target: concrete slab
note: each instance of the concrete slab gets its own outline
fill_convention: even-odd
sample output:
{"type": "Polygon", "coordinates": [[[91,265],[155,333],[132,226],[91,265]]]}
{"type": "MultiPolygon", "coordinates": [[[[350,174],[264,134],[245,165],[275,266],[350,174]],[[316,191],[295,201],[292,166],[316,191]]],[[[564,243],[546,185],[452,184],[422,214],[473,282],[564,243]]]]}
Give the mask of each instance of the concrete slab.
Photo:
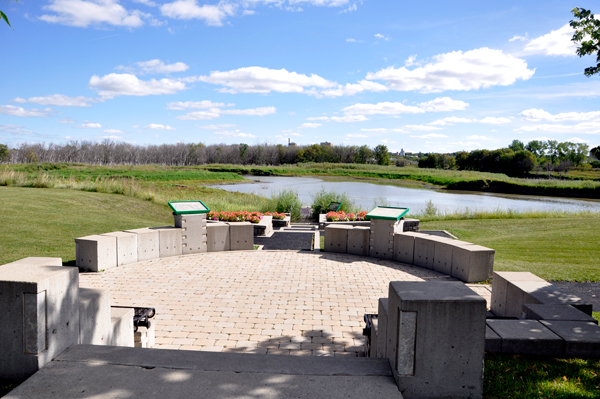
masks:
{"type": "Polygon", "coordinates": [[[126,233],[134,233],[138,236],[137,240],[138,246],[137,250],[138,252],[138,261],[142,261],[151,259],[155,259],[160,257],[159,237],[159,232],[155,230],[148,228],[140,228],[142,229],[125,230],[126,233]]]}
{"type": "Polygon", "coordinates": [[[230,242],[229,225],[225,223],[219,222],[212,222],[207,224],[207,251],[209,252],[230,251],[230,242]]]}
{"type": "Polygon", "coordinates": [[[182,255],[182,230],[183,229],[169,226],[165,226],[163,227],[154,227],[149,229],[158,231],[159,235],[159,258],[182,255]]]}
{"type": "Polygon", "coordinates": [[[484,281],[492,277],[495,250],[485,247],[477,245],[453,245],[452,254],[452,276],[462,281],[470,283],[484,281]]]}
{"type": "Polygon", "coordinates": [[[345,225],[330,225],[325,227],[324,232],[324,250],[327,252],[343,253],[347,253],[348,235],[349,230],[353,228],[353,226],[345,225]]]}
{"type": "Polygon", "coordinates": [[[4,265],[0,265],[0,267],[11,265],[15,266],[19,265],[40,266],[62,266],[62,258],[52,257],[28,257],[4,265]]]}
{"type": "Polygon", "coordinates": [[[84,391],[86,397],[118,398],[129,397],[160,398],[172,397],[185,398],[204,397],[218,399],[239,399],[251,397],[272,398],[332,398],[363,399],[367,397],[402,399],[391,375],[386,359],[354,358],[299,357],[160,350],[114,347],[75,346],[7,395],[7,399],[37,398],[42,399],[62,399],[81,398],[84,391]]]}
{"type": "Polygon", "coordinates": [[[369,255],[370,237],[370,228],[368,227],[355,226],[348,230],[347,253],[356,255],[367,256],[369,255]]]}
{"type": "Polygon", "coordinates": [[[485,347],[485,325],[486,301],[461,282],[453,281],[431,281],[419,282],[391,281],[389,287],[389,293],[386,348],[388,359],[400,390],[406,398],[478,398],[482,397],[483,373],[483,362],[485,347]]]}
{"type": "Polygon", "coordinates": [[[79,344],[104,345],[110,345],[112,342],[112,329],[110,299],[110,289],[85,288],[81,287],[79,291],[79,344]]]}
{"type": "Polygon", "coordinates": [[[187,255],[187,254],[207,252],[207,245],[206,214],[191,214],[187,215],[174,215],[174,226],[182,229],[182,254],[187,255]]]}
{"type": "Polygon", "coordinates": [[[600,358],[600,327],[596,323],[576,321],[555,321],[541,320],[542,324],[560,337],[565,341],[565,357],[588,358],[600,358]]]}
{"type": "Polygon", "coordinates": [[[523,318],[528,319],[558,321],[576,321],[591,322],[595,324],[599,324],[597,320],[576,308],[570,305],[560,304],[523,304],[523,318]]]}
{"type": "Polygon", "coordinates": [[[547,328],[537,320],[513,320],[489,319],[486,323],[502,340],[502,353],[508,353],[530,355],[538,355],[559,357],[564,354],[564,341],[557,335],[547,328]]]}
{"type": "Polygon", "coordinates": [[[103,236],[109,236],[116,237],[117,253],[117,266],[118,266],[130,263],[134,263],[138,261],[138,251],[137,234],[124,232],[113,232],[109,233],[101,234],[103,236]]]}
{"type": "Polygon", "coordinates": [[[490,327],[486,325],[485,338],[485,352],[498,353],[502,352],[502,341],[500,336],[493,331],[490,327]]]}
{"type": "Polygon", "coordinates": [[[529,272],[493,272],[492,284],[491,310],[497,317],[521,317],[523,298],[523,294],[515,293],[518,295],[519,303],[511,309],[507,309],[508,291],[508,285],[509,281],[531,281],[543,283],[547,283],[543,279],[529,272]]]}
{"type": "Polygon", "coordinates": [[[85,271],[96,271],[106,270],[117,266],[117,241],[116,237],[96,235],[91,235],[75,239],[76,249],[76,265],[81,269],[85,271]]]}
{"type": "Polygon", "coordinates": [[[77,268],[58,266],[38,266],[35,260],[32,265],[21,262],[0,266],[0,378],[13,379],[22,379],[27,378],[70,346],[77,343],[79,330],[79,308],[77,299],[79,295],[79,276],[77,268]]]}
{"type": "Polygon", "coordinates": [[[110,345],[117,346],[134,347],[134,334],[133,319],[135,312],[133,308],[125,308],[111,307],[110,311],[111,317],[111,325],[112,329],[111,334],[111,340],[110,345]]]}
{"type": "Polygon", "coordinates": [[[242,250],[254,250],[254,228],[251,222],[229,222],[230,248],[231,251],[242,250]]]}

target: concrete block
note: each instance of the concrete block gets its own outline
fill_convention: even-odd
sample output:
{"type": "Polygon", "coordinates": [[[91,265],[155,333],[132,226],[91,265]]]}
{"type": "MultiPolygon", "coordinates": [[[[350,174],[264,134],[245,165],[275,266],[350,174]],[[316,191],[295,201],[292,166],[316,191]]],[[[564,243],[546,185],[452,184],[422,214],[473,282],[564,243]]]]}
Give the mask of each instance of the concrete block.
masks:
{"type": "Polygon", "coordinates": [[[370,219],[370,241],[369,256],[377,258],[393,260],[394,255],[394,235],[403,232],[403,220],[395,221],[380,219],[370,219]]]}
{"type": "Polygon", "coordinates": [[[452,276],[465,282],[479,282],[492,278],[495,250],[477,245],[452,245],[452,276]]]}
{"type": "Polygon", "coordinates": [[[273,231],[273,217],[269,215],[264,215],[266,216],[263,216],[259,223],[253,225],[254,229],[254,235],[257,236],[270,236],[273,231]]]}
{"type": "Polygon", "coordinates": [[[0,267],[0,379],[26,379],[70,346],[78,342],[79,324],[79,308],[77,299],[79,295],[79,276],[77,268],[58,266],[38,266],[39,259],[27,264],[23,260],[0,267]]]}
{"type": "Polygon", "coordinates": [[[564,292],[557,287],[551,284],[544,285],[539,287],[535,287],[535,289],[530,289],[526,282],[514,282],[513,285],[525,291],[524,303],[561,304],[566,304],[574,306],[583,311],[589,307],[591,316],[591,305],[585,304],[581,298],[564,292]]]}
{"type": "Polygon", "coordinates": [[[579,358],[600,358],[600,327],[596,323],[577,321],[556,321],[542,320],[541,323],[565,341],[565,356],[579,358]]]}
{"type": "Polygon", "coordinates": [[[134,332],[133,319],[135,312],[133,308],[127,308],[111,307],[110,311],[111,313],[111,326],[112,328],[111,341],[110,345],[115,346],[119,346],[134,347],[134,332]]]}
{"type": "Polygon", "coordinates": [[[369,256],[370,231],[370,227],[365,227],[355,226],[347,230],[348,234],[347,249],[347,253],[356,255],[369,256]]]}
{"type": "Polygon", "coordinates": [[[207,252],[207,232],[206,225],[207,227],[206,214],[191,214],[187,215],[174,215],[175,227],[182,229],[182,254],[185,255],[195,253],[207,252]]]}
{"type": "Polygon", "coordinates": [[[502,341],[499,335],[494,332],[490,327],[486,325],[485,340],[485,352],[498,353],[502,352],[502,341]]]}
{"type": "Polygon", "coordinates": [[[230,251],[230,242],[229,225],[225,223],[219,222],[212,223],[207,223],[207,252],[226,251],[230,251]]]}
{"type": "Polygon", "coordinates": [[[142,327],[138,327],[138,329],[134,334],[134,344],[136,348],[153,348],[155,345],[155,321],[153,320],[151,324],[150,328],[142,327]]]}
{"type": "Polygon", "coordinates": [[[434,264],[435,246],[436,240],[432,237],[424,234],[415,235],[414,258],[414,265],[417,266],[429,269],[434,269],[434,264]]]}
{"type": "Polygon", "coordinates": [[[527,281],[546,282],[543,279],[529,272],[493,272],[491,305],[491,310],[497,317],[521,317],[522,305],[517,315],[509,315],[506,307],[507,305],[508,281],[527,281]]]}
{"type": "Polygon", "coordinates": [[[230,251],[239,250],[254,250],[254,226],[249,222],[228,222],[229,226],[230,246],[230,251]]]}
{"type": "Polygon", "coordinates": [[[112,232],[110,233],[100,234],[103,236],[109,236],[116,237],[117,253],[117,266],[126,264],[138,262],[138,251],[137,234],[124,232],[112,232]]]}
{"type": "Polygon", "coordinates": [[[0,265],[0,267],[12,265],[11,266],[25,265],[34,266],[62,266],[62,258],[52,257],[28,257],[4,265],[0,265]]]}
{"type": "Polygon", "coordinates": [[[415,234],[408,232],[403,233],[394,235],[394,245],[393,260],[404,263],[413,265],[414,261],[414,248],[415,234]]]}
{"type": "Polygon", "coordinates": [[[96,271],[106,270],[117,266],[117,241],[116,237],[97,235],[91,235],[75,239],[76,249],[76,265],[81,269],[85,271],[96,271]]]}
{"type": "Polygon", "coordinates": [[[388,298],[380,298],[378,302],[378,339],[375,357],[380,358],[386,358],[387,339],[388,319],[388,298]]]}
{"type": "Polygon", "coordinates": [[[559,357],[563,355],[564,351],[564,343],[561,338],[536,320],[515,320],[489,319],[486,324],[502,339],[502,352],[506,353],[530,355],[539,355],[559,357]]]}
{"type": "Polygon", "coordinates": [[[523,304],[523,318],[526,319],[545,320],[552,321],[576,321],[591,322],[595,324],[599,324],[597,320],[576,308],[570,305],[560,304],[523,304]]]}
{"type": "Polygon", "coordinates": [[[371,332],[370,341],[368,338],[364,341],[370,343],[369,350],[368,352],[365,348],[365,353],[367,357],[376,357],[378,345],[379,337],[379,330],[378,317],[371,317],[371,332]]]}
{"type": "Polygon", "coordinates": [[[483,361],[485,346],[485,325],[486,301],[461,282],[432,280],[424,282],[390,282],[389,293],[386,345],[387,357],[391,364],[394,377],[403,396],[407,398],[481,398],[483,381],[483,361]]]}
{"type": "Polygon", "coordinates": [[[79,293],[79,344],[104,345],[110,345],[112,342],[112,329],[110,299],[110,289],[80,288],[79,293]]]}
{"type": "Polygon", "coordinates": [[[346,225],[330,225],[325,227],[324,234],[325,232],[324,241],[324,248],[326,252],[347,253],[348,235],[348,231],[353,227],[346,225]]]}
{"type": "Polygon", "coordinates": [[[442,240],[435,240],[434,245],[433,270],[449,275],[451,275],[452,271],[452,256],[454,247],[453,243],[442,240]]]}
{"type": "Polygon", "coordinates": [[[142,261],[146,260],[159,258],[159,232],[155,230],[148,228],[139,228],[141,229],[125,230],[126,233],[132,233],[137,234],[137,245],[138,261],[142,261]]]}
{"type": "Polygon", "coordinates": [[[155,230],[159,232],[159,258],[182,255],[182,229],[180,228],[166,226],[164,227],[154,227],[150,230],[155,230]]]}

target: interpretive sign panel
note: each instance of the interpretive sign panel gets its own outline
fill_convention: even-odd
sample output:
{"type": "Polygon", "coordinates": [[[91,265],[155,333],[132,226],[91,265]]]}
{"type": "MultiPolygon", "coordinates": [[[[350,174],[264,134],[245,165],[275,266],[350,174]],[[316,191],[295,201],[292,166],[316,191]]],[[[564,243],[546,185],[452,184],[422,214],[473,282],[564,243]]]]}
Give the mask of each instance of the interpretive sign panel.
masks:
{"type": "Polygon", "coordinates": [[[379,206],[369,212],[365,217],[368,219],[377,219],[394,220],[398,220],[404,216],[409,210],[408,208],[392,207],[379,206]]]}
{"type": "Polygon", "coordinates": [[[175,214],[179,215],[184,214],[201,214],[210,212],[210,209],[201,201],[172,201],[168,203],[175,214]]]}

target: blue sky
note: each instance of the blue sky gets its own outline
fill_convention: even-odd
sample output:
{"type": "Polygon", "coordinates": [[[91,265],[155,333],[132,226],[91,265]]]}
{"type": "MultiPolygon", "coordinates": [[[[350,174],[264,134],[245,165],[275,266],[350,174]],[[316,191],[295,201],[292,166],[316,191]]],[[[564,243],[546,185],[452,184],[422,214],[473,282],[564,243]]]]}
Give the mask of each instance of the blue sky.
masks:
{"type": "Polygon", "coordinates": [[[581,142],[594,146],[600,145],[600,77],[585,78],[583,70],[594,63],[594,57],[579,58],[571,41],[570,11],[575,5],[600,13],[599,2],[525,1],[482,2],[339,0],[155,0],[24,0],[1,5],[15,30],[0,26],[4,55],[0,68],[0,142],[14,146],[24,142],[63,143],[73,140],[113,140],[139,144],[184,143],[287,143],[310,144],[324,141],[347,145],[387,145],[390,150],[449,152],[504,147],[516,138],[525,142],[536,139],[581,142]]]}

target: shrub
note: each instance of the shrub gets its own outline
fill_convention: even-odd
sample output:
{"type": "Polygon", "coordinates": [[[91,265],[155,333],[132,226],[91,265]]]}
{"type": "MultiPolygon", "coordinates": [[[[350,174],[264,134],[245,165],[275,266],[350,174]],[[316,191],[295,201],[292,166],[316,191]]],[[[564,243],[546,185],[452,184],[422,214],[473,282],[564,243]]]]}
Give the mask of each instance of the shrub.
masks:
{"type": "Polygon", "coordinates": [[[284,189],[273,194],[265,207],[270,211],[273,211],[279,213],[290,213],[292,222],[300,220],[300,212],[302,204],[298,196],[297,190],[289,189],[284,189]]]}
{"type": "Polygon", "coordinates": [[[334,190],[326,191],[324,187],[321,187],[321,189],[315,193],[311,194],[312,202],[313,216],[317,219],[319,214],[327,212],[330,202],[340,202],[341,204],[339,211],[350,213],[355,210],[355,202],[349,198],[346,193],[339,193],[334,190]]]}

